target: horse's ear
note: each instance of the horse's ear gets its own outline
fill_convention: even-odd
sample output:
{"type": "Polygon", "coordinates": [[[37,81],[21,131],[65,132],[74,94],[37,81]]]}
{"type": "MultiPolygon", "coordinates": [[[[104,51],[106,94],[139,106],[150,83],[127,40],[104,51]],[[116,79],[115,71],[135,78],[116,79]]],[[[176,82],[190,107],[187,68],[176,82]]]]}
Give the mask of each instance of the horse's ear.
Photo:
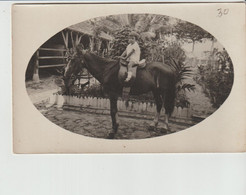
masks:
{"type": "Polygon", "coordinates": [[[85,54],[84,45],[81,43],[77,45],[76,48],[76,52],[80,54],[81,53],[84,55],[85,54]]]}
{"type": "Polygon", "coordinates": [[[79,43],[76,47],[77,52],[78,51],[82,51],[80,50],[84,49],[84,47],[82,43],[79,43]]]}

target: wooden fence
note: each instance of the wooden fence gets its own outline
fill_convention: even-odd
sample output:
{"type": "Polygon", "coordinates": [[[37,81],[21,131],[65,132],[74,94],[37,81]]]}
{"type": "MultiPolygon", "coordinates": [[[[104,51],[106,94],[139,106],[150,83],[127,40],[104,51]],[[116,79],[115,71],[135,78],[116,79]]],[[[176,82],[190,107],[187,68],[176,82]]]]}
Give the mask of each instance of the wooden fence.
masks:
{"type": "MultiPolygon", "coordinates": [[[[39,48],[39,50],[37,52],[37,60],[39,64],[39,60],[54,59],[61,59],[65,61],[65,54],[67,50],[65,49],[59,48],[61,49],[55,48],[39,48]],[[53,52],[57,53],[58,52],[63,55],[59,55],[45,56],[41,56],[39,55],[39,51],[46,51],[53,52]]],[[[66,63],[62,63],[60,64],[53,64],[41,65],[37,64],[39,65],[38,68],[49,68],[58,67],[62,67],[66,65],[66,63]]]]}
{"type": "MultiPolygon", "coordinates": [[[[104,98],[88,97],[79,97],[81,98],[74,96],[65,96],[54,94],[49,98],[49,104],[46,106],[49,107],[53,105],[57,105],[58,109],[63,107],[63,105],[67,105],[75,107],[82,107],[87,108],[102,109],[109,110],[110,108],[110,103],[109,99],[104,98]]],[[[118,110],[121,112],[133,112],[143,114],[152,114],[152,115],[156,112],[156,108],[155,104],[146,102],[135,102],[129,101],[129,103],[128,107],[126,107],[125,102],[126,101],[118,100],[118,110]]],[[[177,107],[175,106],[172,116],[172,117],[181,118],[191,118],[191,108],[185,108],[177,107]]],[[[164,114],[164,109],[163,109],[161,114],[164,114]]]]}
{"type": "MultiPolygon", "coordinates": [[[[34,69],[33,81],[39,81],[39,69],[50,68],[55,68],[62,67],[66,66],[66,54],[67,50],[62,48],[42,48],[42,47],[37,50],[35,56],[36,54],[34,69]],[[63,61],[63,63],[57,63],[45,64],[39,62],[42,60],[53,60],[55,59],[59,59],[63,61]],[[55,53],[57,55],[45,55],[47,56],[40,55],[40,51],[46,51],[55,53]],[[60,54],[62,55],[58,55],[58,53],[60,54]]],[[[82,79],[91,80],[93,77],[88,73],[83,75],[82,75],[78,78],[82,79]]]]}
{"type": "Polygon", "coordinates": [[[39,81],[39,69],[42,68],[50,68],[63,67],[67,64],[66,63],[52,64],[46,64],[40,65],[40,60],[47,60],[56,59],[60,59],[65,62],[65,54],[67,50],[66,49],[58,48],[39,48],[36,52],[35,62],[34,67],[33,81],[39,81]],[[62,54],[60,55],[54,55],[40,56],[40,51],[44,51],[53,52],[57,54],[58,53],[62,54]]]}

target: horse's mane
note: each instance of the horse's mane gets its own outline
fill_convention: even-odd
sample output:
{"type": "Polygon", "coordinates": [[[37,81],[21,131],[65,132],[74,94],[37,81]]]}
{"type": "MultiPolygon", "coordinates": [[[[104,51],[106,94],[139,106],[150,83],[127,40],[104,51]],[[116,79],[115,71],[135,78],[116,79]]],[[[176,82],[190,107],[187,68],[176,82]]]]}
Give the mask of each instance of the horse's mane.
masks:
{"type": "Polygon", "coordinates": [[[87,53],[90,55],[96,60],[100,63],[103,64],[107,65],[112,63],[113,64],[114,64],[118,61],[108,58],[104,58],[97,55],[93,53],[87,53]]]}
{"type": "Polygon", "coordinates": [[[119,62],[119,60],[115,60],[108,58],[104,58],[97,55],[93,53],[89,52],[87,54],[86,52],[85,58],[87,55],[87,57],[92,59],[102,66],[104,67],[103,76],[103,83],[106,83],[114,77],[118,72],[120,67],[119,62]]]}

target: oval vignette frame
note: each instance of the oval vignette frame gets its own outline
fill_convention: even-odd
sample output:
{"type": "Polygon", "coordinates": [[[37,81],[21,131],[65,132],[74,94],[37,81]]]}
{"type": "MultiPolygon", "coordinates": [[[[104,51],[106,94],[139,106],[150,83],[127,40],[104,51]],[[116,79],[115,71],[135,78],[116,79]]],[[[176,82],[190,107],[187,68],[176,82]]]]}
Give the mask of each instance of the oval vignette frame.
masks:
{"type": "MultiPolygon", "coordinates": [[[[169,16],[152,14],[125,14],[123,15],[112,15],[90,19],[68,27],[54,35],[39,47],[30,60],[26,72],[26,86],[28,94],[36,107],[47,119],[66,130],[82,135],[92,137],[106,139],[108,133],[111,129],[111,120],[109,112],[109,100],[101,94],[96,81],[89,82],[95,82],[95,86],[91,85],[85,94],[80,97],[76,92],[79,88],[74,87],[74,94],[70,95],[61,95],[63,90],[63,82],[61,78],[62,67],[68,62],[67,60],[74,52],[74,46],[79,43],[83,43],[85,49],[98,53],[98,55],[106,57],[112,57],[121,54],[123,46],[127,46],[125,38],[129,35],[128,29],[138,32],[141,40],[140,47],[147,58],[152,58],[156,61],[167,61],[167,54],[175,56],[175,51],[184,51],[186,57],[184,61],[181,56],[179,62],[183,63],[182,71],[187,72],[192,69],[194,76],[186,79],[179,85],[180,89],[172,117],[170,119],[170,128],[176,132],[184,130],[201,122],[215,112],[226,100],[230,93],[233,84],[234,76],[233,64],[228,53],[222,45],[218,42],[214,36],[200,27],[191,23],[175,18],[169,16]],[[41,98],[46,97],[44,102],[34,102],[33,95],[41,98]],[[118,42],[116,47],[115,36],[118,36],[117,40],[124,40],[118,42]],[[192,85],[195,85],[197,91],[193,92],[192,85]],[[117,52],[109,54],[110,49],[117,52]],[[131,17],[131,26],[127,26],[131,17]],[[210,42],[210,51],[206,50],[208,46],[210,42]],[[205,56],[197,56],[200,52],[205,56]],[[186,92],[182,91],[183,88],[187,88],[186,92]],[[164,56],[158,49],[166,54],[164,56]],[[199,32],[204,38],[199,37],[199,32]],[[178,41],[180,45],[174,45],[178,41]],[[31,79],[38,82],[28,81],[31,79]],[[59,93],[55,93],[58,88],[59,93]],[[118,29],[114,31],[111,29],[118,29]]],[[[131,106],[130,109],[124,108],[123,101],[118,102],[121,123],[115,139],[141,139],[167,135],[174,132],[164,131],[161,127],[151,131],[145,127],[150,124],[154,116],[154,108],[149,96],[147,95],[141,97],[138,102],[130,101],[131,106]]],[[[86,79],[82,77],[74,82],[82,85],[86,83],[86,79]]],[[[163,124],[164,120],[161,120],[159,125],[163,124]]],[[[89,74],[88,78],[93,79],[89,74]]]]}

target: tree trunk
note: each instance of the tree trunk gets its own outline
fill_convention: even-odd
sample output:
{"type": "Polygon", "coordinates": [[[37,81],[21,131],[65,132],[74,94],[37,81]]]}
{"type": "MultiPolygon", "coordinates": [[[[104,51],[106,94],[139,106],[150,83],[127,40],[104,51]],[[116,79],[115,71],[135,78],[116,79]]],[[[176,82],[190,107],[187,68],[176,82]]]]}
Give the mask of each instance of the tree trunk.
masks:
{"type": "Polygon", "coordinates": [[[129,24],[129,19],[127,14],[123,14],[125,15],[120,15],[120,19],[122,24],[123,24],[123,26],[129,25],[130,23],[129,24]]]}
{"type": "Polygon", "coordinates": [[[128,14],[128,18],[129,24],[131,27],[134,27],[133,20],[133,15],[132,14],[128,14]]]}
{"type": "Polygon", "coordinates": [[[94,38],[92,37],[90,37],[90,51],[93,52],[94,48],[94,38]]]}
{"type": "Polygon", "coordinates": [[[151,26],[154,22],[157,16],[155,15],[150,22],[150,24],[151,26]]]}
{"type": "Polygon", "coordinates": [[[102,46],[102,40],[100,39],[98,39],[97,46],[98,54],[100,54],[101,44],[102,46]]]}
{"type": "Polygon", "coordinates": [[[195,45],[195,41],[192,40],[192,54],[194,51],[195,45]]]}

